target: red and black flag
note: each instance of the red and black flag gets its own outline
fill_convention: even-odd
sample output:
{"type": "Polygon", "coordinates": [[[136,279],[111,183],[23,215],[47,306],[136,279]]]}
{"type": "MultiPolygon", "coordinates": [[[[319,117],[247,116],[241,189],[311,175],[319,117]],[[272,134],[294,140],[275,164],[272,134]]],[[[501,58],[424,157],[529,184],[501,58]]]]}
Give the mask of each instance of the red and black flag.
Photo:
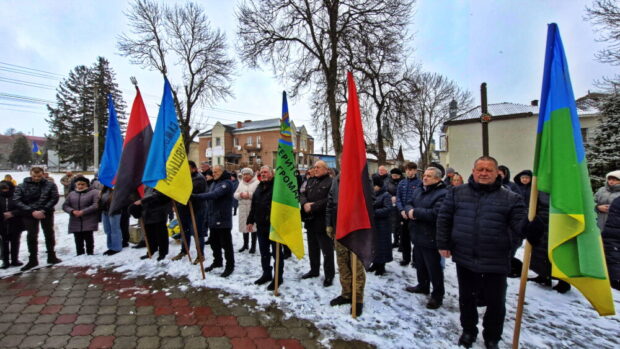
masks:
{"type": "Polygon", "coordinates": [[[132,194],[137,193],[142,197],[144,193],[142,182],[143,173],[153,134],[149,119],[139,90],[137,88],[137,94],[134,100],[126,134],[123,145],[123,149],[114,186],[115,190],[109,212],[117,212],[131,203],[131,198],[132,194]]]}
{"type": "Polygon", "coordinates": [[[363,133],[360,109],[355,85],[352,74],[350,71],[347,76],[348,82],[348,99],[347,114],[345,126],[343,152],[341,160],[341,179],[339,189],[336,235],[338,241],[358,256],[361,261],[367,269],[374,258],[374,216],[372,202],[372,190],[367,166],[366,149],[363,133]]]}

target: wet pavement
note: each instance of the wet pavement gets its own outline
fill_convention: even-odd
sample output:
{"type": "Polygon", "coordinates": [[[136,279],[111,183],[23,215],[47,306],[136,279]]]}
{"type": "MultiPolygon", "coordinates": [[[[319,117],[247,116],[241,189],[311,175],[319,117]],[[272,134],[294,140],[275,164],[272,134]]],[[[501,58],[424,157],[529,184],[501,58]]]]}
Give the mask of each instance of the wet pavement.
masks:
{"type": "Polygon", "coordinates": [[[259,309],[252,300],[230,297],[220,290],[204,288],[197,289],[190,286],[187,280],[165,277],[158,277],[154,279],[128,278],[123,274],[107,270],[56,266],[42,268],[0,279],[0,348],[246,348],[321,348],[326,346],[336,348],[371,348],[364,342],[336,340],[320,343],[321,333],[310,321],[287,317],[277,308],[259,309]]]}

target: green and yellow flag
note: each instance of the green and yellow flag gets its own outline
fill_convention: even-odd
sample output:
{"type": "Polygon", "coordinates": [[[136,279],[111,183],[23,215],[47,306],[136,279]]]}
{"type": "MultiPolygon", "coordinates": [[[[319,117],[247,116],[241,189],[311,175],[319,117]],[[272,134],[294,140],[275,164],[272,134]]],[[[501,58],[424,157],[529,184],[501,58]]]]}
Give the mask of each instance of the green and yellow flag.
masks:
{"type": "Polygon", "coordinates": [[[280,138],[278,143],[278,147],[276,167],[274,173],[274,182],[272,202],[270,221],[271,221],[270,236],[270,240],[278,242],[288,246],[292,252],[299,259],[303,258],[304,254],[298,185],[296,175],[295,177],[296,163],[293,150],[292,134],[285,91],[283,93],[282,116],[280,130],[280,138]]]}
{"type": "Polygon", "coordinates": [[[534,171],[537,181],[538,190],[550,194],[549,239],[549,258],[552,264],[552,275],[573,285],[587,298],[600,315],[614,315],[615,311],[600,233],[596,223],[594,204],[578,117],[565,55],[557,24],[553,23],[548,26],[547,45],[538,126],[534,171]]]}

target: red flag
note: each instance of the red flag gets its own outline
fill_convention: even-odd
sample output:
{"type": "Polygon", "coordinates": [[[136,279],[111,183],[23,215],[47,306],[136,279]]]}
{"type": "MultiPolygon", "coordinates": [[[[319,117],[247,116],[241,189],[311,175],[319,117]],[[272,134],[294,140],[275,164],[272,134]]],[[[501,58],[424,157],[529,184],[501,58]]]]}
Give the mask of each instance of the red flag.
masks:
{"type": "Polygon", "coordinates": [[[137,94],[134,101],[123,146],[123,149],[115,183],[115,190],[109,212],[117,212],[128,205],[132,202],[131,195],[137,193],[142,197],[144,193],[142,182],[143,172],[150,146],[153,133],[148,117],[139,89],[137,89],[137,94]]]}
{"type": "Polygon", "coordinates": [[[366,153],[366,148],[364,140],[360,110],[356,89],[352,73],[348,71],[348,101],[346,122],[345,126],[343,152],[341,160],[341,179],[339,189],[336,236],[337,240],[357,255],[367,269],[374,258],[374,216],[372,206],[372,190],[367,166],[366,153]]]}

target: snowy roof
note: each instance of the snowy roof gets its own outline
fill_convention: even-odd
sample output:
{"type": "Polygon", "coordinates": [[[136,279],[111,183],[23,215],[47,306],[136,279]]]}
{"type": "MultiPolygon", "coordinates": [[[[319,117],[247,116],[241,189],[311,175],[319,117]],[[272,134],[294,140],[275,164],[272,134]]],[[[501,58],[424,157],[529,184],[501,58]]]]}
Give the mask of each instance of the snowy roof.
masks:
{"type": "MultiPolygon", "coordinates": [[[[273,119],[260,120],[252,121],[246,121],[242,123],[242,127],[237,128],[237,124],[224,124],[223,126],[230,130],[232,134],[244,132],[249,132],[261,130],[274,129],[279,129],[281,118],[275,118],[273,119]]],[[[212,130],[208,130],[198,136],[207,136],[211,135],[212,130]]],[[[300,132],[304,125],[296,127],[296,132],[300,132]]],[[[312,138],[309,134],[308,138],[312,138]]]]}
{"type": "MultiPolygon", "coordinates": [[[[503,103],[489,104],[488,109],[489,114],[494,117],[498,117],[510,115],[531,113],[536,115],[538,112],[538,106],[535,106],[520,104],[504,102],[503,103]]],[[[481,106],[477,106],[471,109],[464,113],[459,115],[451,121],[459,121],[464,120],[479,119],[481,114],[481,106]]]]}

